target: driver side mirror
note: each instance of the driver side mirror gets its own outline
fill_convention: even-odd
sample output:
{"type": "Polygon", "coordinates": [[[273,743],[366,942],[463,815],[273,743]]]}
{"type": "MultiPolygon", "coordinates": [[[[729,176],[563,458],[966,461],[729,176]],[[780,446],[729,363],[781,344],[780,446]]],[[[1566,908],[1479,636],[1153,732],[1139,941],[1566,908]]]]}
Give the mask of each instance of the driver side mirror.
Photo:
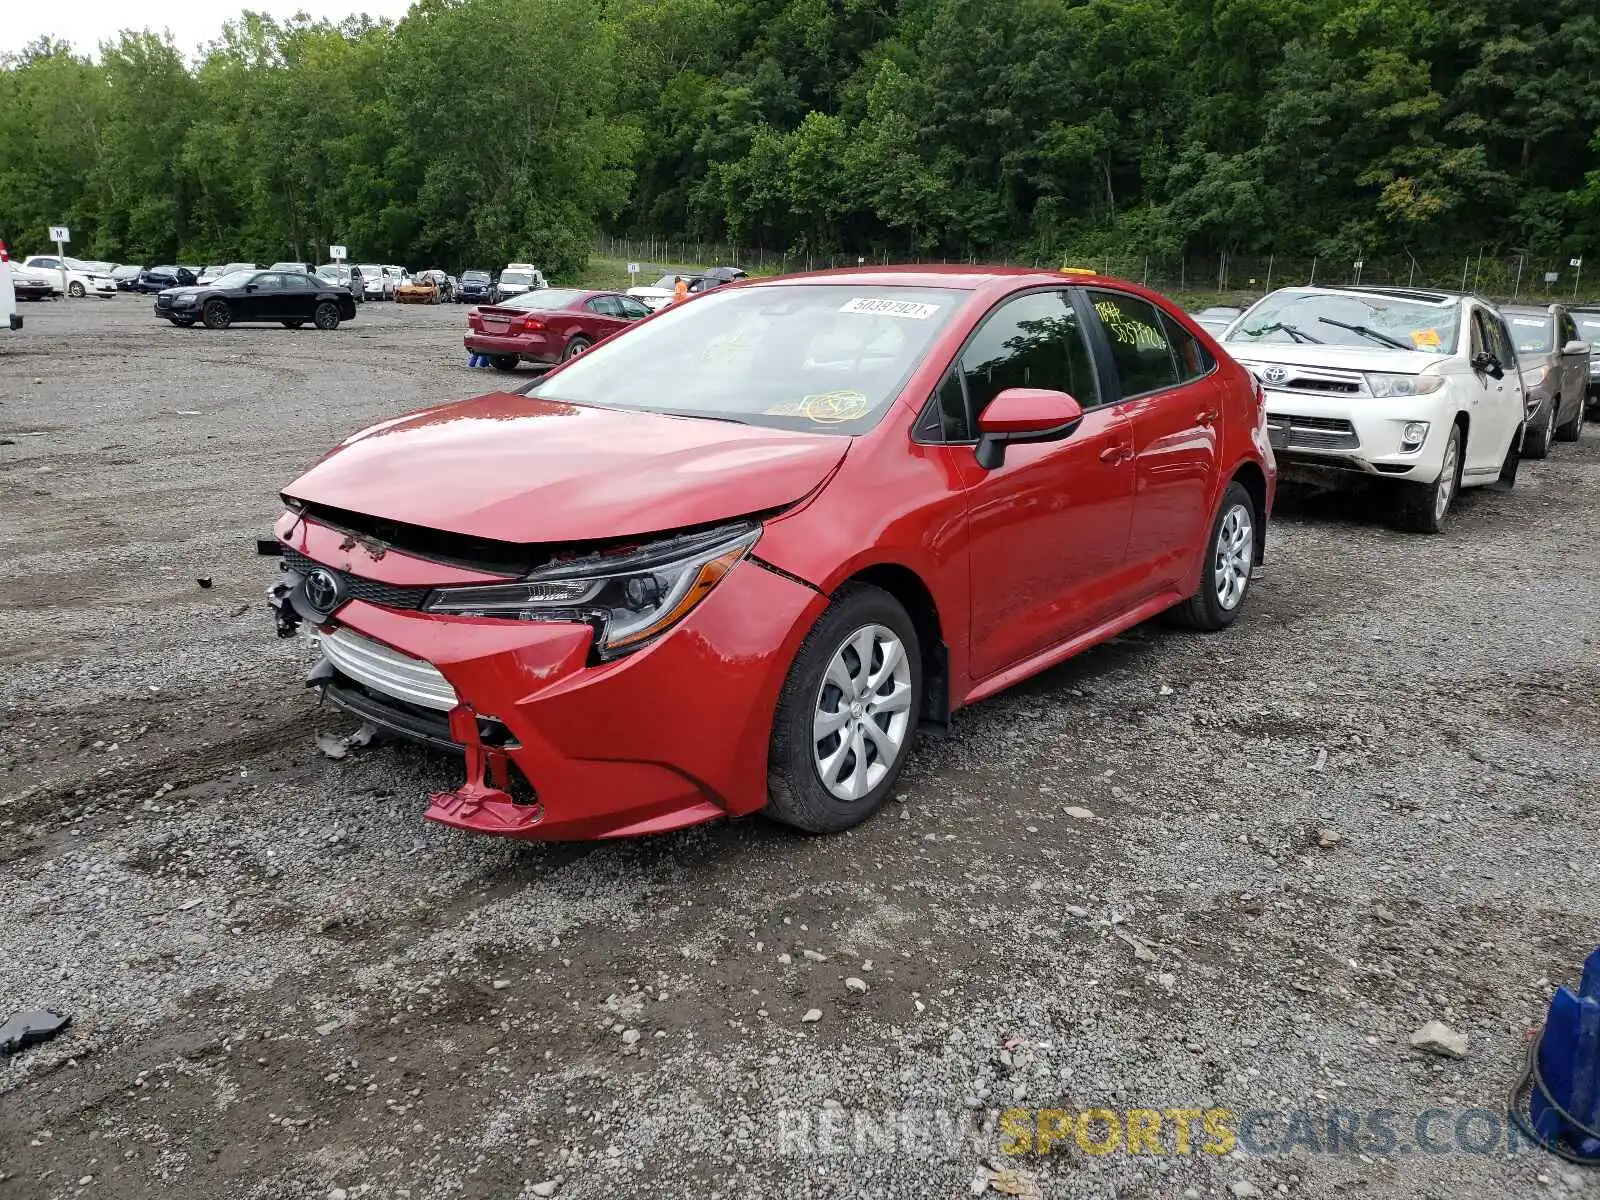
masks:
{"type": "Polygon", "coordinates": [[[258,291],[259,285],[255,283],[250,283],[245,285],[245,292],[253,292],[258,291]]]}
{"type": "Polygon", "coordinates": [[[1562,351],[1563,356],[1588,355],[1591,351],[1588,343],[1580,339],[1575,339],[1565,344],[1562,351]]]}
{"type": "Polygon", "coordinates": [[[1007,444],[1038,443],[1066,439],[1074,432],[1083,419],[1083,411],[1077,401],[1065,392],[1036,388],[1009,388],[999,393],[984,410],[978,421],[980,435],[975,451],[978,464],[986,470],[995,470],[1003,464],[1007,444]]]}
{"type": "Polygon", "coordinates": [[[1494,354],[1488,351],[1482,351],[1470,359],[1470,364],[1474,371],[1487,375],[1497,380],[1503,378],[1504,372],[1502,365],[1494,354]]]}

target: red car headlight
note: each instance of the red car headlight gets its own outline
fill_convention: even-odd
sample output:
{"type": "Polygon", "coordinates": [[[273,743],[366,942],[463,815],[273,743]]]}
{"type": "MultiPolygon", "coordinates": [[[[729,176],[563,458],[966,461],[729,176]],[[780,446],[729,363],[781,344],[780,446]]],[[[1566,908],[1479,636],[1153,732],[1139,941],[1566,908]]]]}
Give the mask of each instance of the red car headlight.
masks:
{"type": "Polygon", "coordinates": [[[427,597],[423,610],[440,614],[536,621],[582,621],[596,627],[596,652],[603,658],[614,658],[647,644],[687,617],[750,550],[762,532],[759,525],[743,523],[662,540],[615,555],[592,555],[544,566],[516,583],[437,589],[427,597]]]}

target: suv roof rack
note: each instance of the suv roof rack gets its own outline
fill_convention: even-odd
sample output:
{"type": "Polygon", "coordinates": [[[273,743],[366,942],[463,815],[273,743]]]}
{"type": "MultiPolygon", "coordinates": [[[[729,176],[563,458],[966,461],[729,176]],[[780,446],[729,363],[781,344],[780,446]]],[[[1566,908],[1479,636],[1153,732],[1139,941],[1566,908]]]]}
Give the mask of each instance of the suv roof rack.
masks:
{"type": "Polygon", "coordinates": [[[1367,285],[1313,285],[1335,290],[1383,295],[1401,299],[1440,304],[1465,298],[1462,293],[1397,286],[1367,285]]]}

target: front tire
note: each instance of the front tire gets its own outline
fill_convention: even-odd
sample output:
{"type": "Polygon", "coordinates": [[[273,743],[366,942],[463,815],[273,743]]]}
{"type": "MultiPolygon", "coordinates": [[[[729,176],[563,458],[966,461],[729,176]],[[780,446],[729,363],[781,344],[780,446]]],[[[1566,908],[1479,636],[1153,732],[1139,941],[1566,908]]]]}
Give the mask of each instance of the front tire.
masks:
{"type": "Polygon", "coordinates": [[[563,361],[569,360],[580,355],[591,347],[593,343],[582,335],[572,339],[564,350],[562,357],[563,361]]]}
{"type": "Polygon", "coordinates": [[[1462,465],[1462,432],[1460,424],[1452,424],[1439,477],[1430,484],[1401,484],[1402,492],[1396,518],[1398,526],[1405,531],[1428,534],[1438,534],[1442,531],[1459,489],[1462,465]]]}
{"type": "Polygon", "coordinates": [[[768,816],[809,833],[835,833],[852,827],[872,816],[891,792],[907,759],[921,710],[923,682],[921,653],[916,629],[902,605],[888,593],[864,584],[846,584],[801,644],[781,693],[774,719],[768,762],[768,816]]]}
{"type": "Polygon", "coordinates": [[[1555,431],[1556,439],[1565,442],[1576,442],[1581,439],[1585,417],[1585,404],[1581,399],[1575,411],[1570,420],[1558,426],[1555,431]]]}
{"type": "Polygon", "coordinates": [[[1529,429],[1525,435],[1521,453],[1523,457],[1531,459],[1543,459],[1547,457],[1556,431],[1557,401],[1553,398],[1549,403],[1547,410],[1537,429],[1529,429]]]}
{"type": "Polygon", "coordinates": [[[86,290],[84,285],[78,281],[71,281],[68,286],[67,293],[69,297],[77,299],[82,298],[86,295],[86,290]]]}
{"type": "Polygon", "coordinates": [[[1221,630],[1234,622],[1242,608],[1253,574],[1256,529],[1259,518],[1248,490],[1235,479],[1226,489],[1208,541],[1199,590],[1172,611],[1173,618],[1181,627],[1208,632],[1221,630]]]}
{"type": "Polygon", "coordinates": [[[207,328],[213,330],[226,330],[231,323],[231,312],[227,304],[221,300],[212,300],[205,305],[202,314],[202,320],[207,328]]]}
{"type": "Polygon", "coordinates": [[[341,319],[337,305],[329,300],[319,303],[314,311],[313,319],[314,323],[319,330],[330,331],[337,329],[341,319]]]}

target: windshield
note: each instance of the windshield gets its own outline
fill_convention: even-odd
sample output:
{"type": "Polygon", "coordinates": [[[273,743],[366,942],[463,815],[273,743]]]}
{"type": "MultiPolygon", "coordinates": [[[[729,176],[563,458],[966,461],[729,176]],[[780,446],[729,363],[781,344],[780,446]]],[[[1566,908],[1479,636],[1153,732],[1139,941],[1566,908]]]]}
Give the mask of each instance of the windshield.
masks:
{"type": "Polygon", "coordinates": [[[470,270],[463,273],[461,277],[462,282],[487,282],[489,278],[488,272],[470,270]]]}
{"type": "Polygon", "coordinates": [[[233,271],[222,275],[213,280],[210,286],[221,288],[241,288],[253,280],[258,272],[251,270],[243,270],[241,271],[233,271]]]}
{"type": "Polygon", "coordinates": [[[508,298],[503,302],[502,307],[527,310],[546,310],[563,308],[587,294],[575,289],[540,289],[508,298]]]}
{"type": "Polygon", "coordinates": [[[1547,352],[1553,347],[1553,322],[1550,317],[1542,315],[1526,315],[1505,314],[1516,350],[1520,353],[1538,353],[1547,352]]]}
{"type": "Polygon", "coordinates": [[[1265,297],[1236,325],[1226,340],[1231,345],[1268,344],[1322,344],[1421,351],[1443,356],[1455,352],[1459,317],[1459,305],[1442,306],[1381,295],[1362,295],[1335,292],[1284,290],[1265,297]]]}
{"type": "Polygon", "coordinates": [[[1577,325],[1580,336],[1591,343],[1594,348],[1600,349],[1600,313],[1574,313],[1572,315],[1577,325]]]}
{"type": "MultiPolygon", "coordinates": [[[[676,274],[668,274],[662,276],[651,286],[656,289],[670,291],[674,290],[677,281],[680,276],[676,274]]],[[[693,283],[696,276],[681,276],[689,283],[693,283]]]]}
{"type": "Polygon", "coordinates": [[[530,387],[527,394],[578,404],[722,419],[768,427],[851,434],[871,429],[898,393],[940,330],[967,298],[962,292],[933,288],[792,284],[716,291],[677,307],[568,363],[555,377],[530,387]]]}
{"type": "Polygon", "coordinates": [[[532,283],[532,275],[528,271],[503,271],[499,280],[503,284],[520,285],[532,283]]]}

